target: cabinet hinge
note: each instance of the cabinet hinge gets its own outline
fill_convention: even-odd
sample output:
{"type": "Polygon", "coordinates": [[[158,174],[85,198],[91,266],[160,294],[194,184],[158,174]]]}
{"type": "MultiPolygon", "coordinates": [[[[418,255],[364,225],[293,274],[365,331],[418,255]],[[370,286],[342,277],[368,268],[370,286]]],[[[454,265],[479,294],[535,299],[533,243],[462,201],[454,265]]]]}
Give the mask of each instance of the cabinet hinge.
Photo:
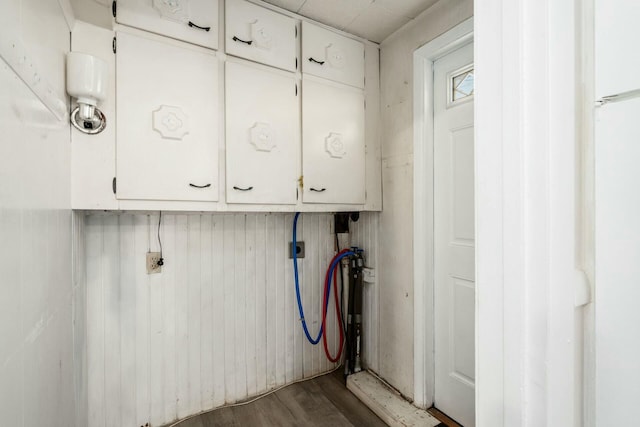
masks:
{"type": "Polygon", "coordinates": [[[117,183],[116,178],[115,176],[112,181],[112,188],[113,194],[116,194],[117,187],[117,183]]]}
{"type": "Polygon", "coordinates": [[[295,95],[298,96],[298,86],[296,82],[295,87],[295,95]]]}
{"type": "Polygon", "coordinates": [[[117,4],[115,0],[112,3],[112,14],[115,19],[117,12],[117,4]]]}
{"type": "Polygon", "coordinates": [[[295,69],[298,70],[298,59],[296,56],[295,61],[295,69]]]}
{"type": "Polygon", "coordinates": [[[295,38],[299,37],[298,36],[298,33],[297,24],[295,27],[295,38]]]}
{"type": "Polygon", "coordinates": [[[117,48],[117,40],[115,36],[112,41],[112,50],[114,54],[116,54],[117,48]]]}
{"type": "Polygon", "coordinates": [[[303,178],[305,177],[301,176],[300,176],[298,180],[299,186],[300,188],[304,188],[304,182],[303,178]]]}

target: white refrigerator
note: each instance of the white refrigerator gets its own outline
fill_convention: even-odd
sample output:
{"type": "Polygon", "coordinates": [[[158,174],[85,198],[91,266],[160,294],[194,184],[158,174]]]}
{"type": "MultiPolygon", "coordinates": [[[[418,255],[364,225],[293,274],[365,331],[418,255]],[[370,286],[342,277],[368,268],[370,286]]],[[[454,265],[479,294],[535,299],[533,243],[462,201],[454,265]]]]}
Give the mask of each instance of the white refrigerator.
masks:
{"type": "Polygon", "coordinates": [[[595,313],[595,362],[596,426],[640,425],[637,412],[640,405],[640,51],[640,0],[596,0],[595,29],[596,98],[599,102],[595,112],[595,246],[596,250],[595,313]]]}

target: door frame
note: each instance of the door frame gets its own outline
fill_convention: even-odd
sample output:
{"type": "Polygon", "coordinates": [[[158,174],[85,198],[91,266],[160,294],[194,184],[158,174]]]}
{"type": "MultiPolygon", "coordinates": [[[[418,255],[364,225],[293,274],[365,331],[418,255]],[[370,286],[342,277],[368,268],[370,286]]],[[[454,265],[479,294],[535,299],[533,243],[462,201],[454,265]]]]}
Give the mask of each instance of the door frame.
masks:
{"type": "Polygon", "coordinates": [[[414,405],[423,408],[428,408],[433,404],[435,391],[434,314],[434,238],[433,234],[434,218],[434,209],[433,151],[434,143],[433,132],[434,128],[433,105],[433,65],[437,59],[458,48],[473,41],[473,18],[469,18],[421,47],[414,51],[413,64],[414,103],[413,108],[414,135],[413,142],[414,163],[413,182],[413,221],[414,239],[413,243],[414,313],[414,405]]]}

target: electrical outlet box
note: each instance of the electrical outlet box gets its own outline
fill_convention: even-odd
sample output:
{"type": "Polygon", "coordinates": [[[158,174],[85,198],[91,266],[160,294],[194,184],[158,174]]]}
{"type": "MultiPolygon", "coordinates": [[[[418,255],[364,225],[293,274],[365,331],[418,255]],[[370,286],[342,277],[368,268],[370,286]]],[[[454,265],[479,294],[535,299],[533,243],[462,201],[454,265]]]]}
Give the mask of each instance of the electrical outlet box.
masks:
{"type": "Polygon", "coordinates": [[[375,271],[373,268],[368,268],[366,267],[362,269],[363,276],[363,280],[365,283],[369,283],[371,284],[375,283],[376,280],[375,271]]]}
{"type": "MultiPolygon", "coordinates": [[[[305,256],[305,243],[301,241],[298,241],[296,247],[296,256],[298,259],[306,257],[305,256]]],[[[293,246],[294,248],[293,242],[289,242],[289,259],[293,259],[293,246]]]]}
{"type": "Polygon", "coordinates": [[[161,273],[162,269],[162,265],[157,265],[161,257],[160,252],[147,252],[146,257],[146,262],[147,274],[152,274],[161,273]]]}

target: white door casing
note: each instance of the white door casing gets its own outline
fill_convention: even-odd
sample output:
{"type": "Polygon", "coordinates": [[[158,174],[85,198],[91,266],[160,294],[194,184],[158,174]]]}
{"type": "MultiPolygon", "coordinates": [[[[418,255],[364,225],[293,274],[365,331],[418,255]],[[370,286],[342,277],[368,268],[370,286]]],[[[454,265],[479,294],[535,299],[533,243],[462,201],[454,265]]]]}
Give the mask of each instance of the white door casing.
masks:
{"type": "Polygon", "coordinates": [[[475,334],[474,330],[475,302],[475,236],[474,213],[474,113],[473,96],[458,95],[460,99],[454,98],[456,84],[465,79],[472,84],[473,77],[470,73],[473,68],[473,44],[468,44],[434,62],[434,251],[435,395],[435,406],[467,427],[475,427],[475,334]]]}
{"type": "Polygon", "coordinates": [[[433,273],[434,251],[433,220],[434,188],[433,177],[434,155],[433,73],[434,61],[474,40],[474,18],[469,18],[421,47],[414,52],[414,158],[413,195],[414,213],[413,225],[414,233],[413,252],[414,262],[414,405],[425,409],[433,405],[434,399],[434,280],[433,273]]]}

